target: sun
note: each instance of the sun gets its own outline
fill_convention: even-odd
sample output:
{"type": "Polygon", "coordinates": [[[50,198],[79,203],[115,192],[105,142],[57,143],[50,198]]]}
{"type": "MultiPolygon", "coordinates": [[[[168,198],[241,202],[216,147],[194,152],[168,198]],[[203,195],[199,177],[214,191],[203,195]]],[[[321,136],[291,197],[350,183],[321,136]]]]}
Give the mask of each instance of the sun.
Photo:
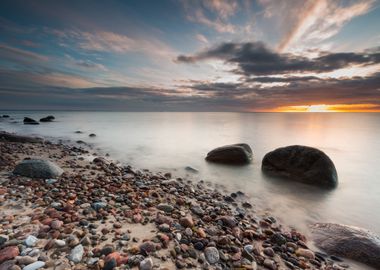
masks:
{"type": "Polygon", "coordinates": [[[327,105],[323,104],[319,104],[317,105],[313,105],[307,106],[309,107],[305,110],[308,112],[327,112],[329,111],[329,107],[327,105]]]}

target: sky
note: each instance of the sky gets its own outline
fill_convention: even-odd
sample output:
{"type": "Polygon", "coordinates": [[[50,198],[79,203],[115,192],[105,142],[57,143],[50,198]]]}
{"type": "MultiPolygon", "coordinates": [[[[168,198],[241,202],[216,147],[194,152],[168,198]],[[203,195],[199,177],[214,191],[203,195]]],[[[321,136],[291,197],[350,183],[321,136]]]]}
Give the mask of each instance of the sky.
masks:
{"type": "Polygon", "coordinates": [[[243,112],[328,111],[380,111],[380,2],[375,0],[209,0],[112,1],[81,0],[77,1],[37,1],[1,0],[0,5],[0,110],[109,110],[132,111],[239,111],[243,112]]]}

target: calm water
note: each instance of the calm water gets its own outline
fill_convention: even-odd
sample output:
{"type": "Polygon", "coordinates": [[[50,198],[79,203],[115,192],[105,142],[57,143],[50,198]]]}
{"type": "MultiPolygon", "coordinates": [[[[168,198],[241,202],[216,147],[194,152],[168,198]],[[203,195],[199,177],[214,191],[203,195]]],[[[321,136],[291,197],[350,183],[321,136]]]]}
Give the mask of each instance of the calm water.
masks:
{"type": "MultiPolygon", "coordinates": [[[[229,191],[241,190],[251,197],[252,202],[263,209],[269,209],[284,223],[305,231],[308,224],[318,221],[325,222],[336,222],[366,228],[380,234],[380,114],[363,114],[311,113],[299,114],[261,113],[136,113],[114,112],[55,112],[56,122],[32,126],[10,123],[4,120],[0,122],[0,129],[28,134],[35,134],[90,142],[116,159],[139,168],[147,168],[154,171],[174,170],[174,176],[183,176],[187,174],[191,177],[225,185],[229,191]],[[316,147],[327,153],[335,163],[339,177],[339,185],[334,191],[325,191],[301,184],[269,178],[262,174],[260,169],[262,157],[274,148],[294,144],[300,144],[316,147]],[[206,163],[204,159],[207,152],[215,147],[239,142],[245,142],[251,145],[254,152],[254,160],[252,164],[242,167],[231,167],[206,163]],[[200,171],[195,175],[184,170],[185,166],[192,166],[200,171]],[[96,133],[98,137],[88,138],[88,133],[96,133]],[[81,130],[86,134],[74,134],[75,130],[81,130]]],[[[25,115],[38,119],[49,114],[45,112],[5,112],[20,122],[25,115]]]]}

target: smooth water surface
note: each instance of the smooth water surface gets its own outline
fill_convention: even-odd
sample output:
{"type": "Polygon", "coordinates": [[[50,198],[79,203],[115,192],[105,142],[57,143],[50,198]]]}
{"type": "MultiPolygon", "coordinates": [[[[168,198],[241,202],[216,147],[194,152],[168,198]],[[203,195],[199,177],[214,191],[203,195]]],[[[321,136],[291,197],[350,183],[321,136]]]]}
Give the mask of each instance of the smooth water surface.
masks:
{"type": "Polygon", "coordinates": [[[335,222],[362,227],[380,234],[380,114],[322,113],[163,113],[96,112],[3,112],[11,115],[18,123],[3,119],[0,123],[0,129],[27,134],[34,134],[91,142],[104,153],[108,152],[114,158],[138,168],[145,168],[155,171],[172,171],[174,176],[188,176],[197,180],[202,179],[225,185],[229,191],[243,190],[260,209],[268,209],[284,223],[305,231],[308,224],[316,222],[335,222]],[[261,173],[261,160],[266,153],[276,148],[294,144],[300,144],[319,148],[331,157],[337,168],[340,183],[336,189],[328,191],[301,184],[279,179],[271,179],[261,173]],[[246,166],[227,166],[207,163],[204,158],[208,151],[216,147],[239,142],[250,143],[254,153],[253,163],[246,166]],[[28,116],[38,119],[49,114],[55,115],[56,122],[32,126],[22,124],[23,117],[28,116]],[[200,170],[197,175],[184,170],[187,165],[200,170]],[[88,133],[97,133],[96,138],[89,138],[88,133]],[[75,130],[81,130],[85,134],[76,134],[75,130]]]}

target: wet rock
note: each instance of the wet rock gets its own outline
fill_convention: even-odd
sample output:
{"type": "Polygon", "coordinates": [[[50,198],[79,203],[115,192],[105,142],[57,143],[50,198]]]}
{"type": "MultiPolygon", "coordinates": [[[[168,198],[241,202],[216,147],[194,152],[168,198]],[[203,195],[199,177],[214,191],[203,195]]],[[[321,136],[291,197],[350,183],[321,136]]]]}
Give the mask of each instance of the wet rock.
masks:
{"type": "Polygon", "coordinates": [[[185,169],[187,171],[193,173],[197,173],[200,172],[196,169],[190,166],[186,166],[185,169]]]}
{"type": "Polygon", "coordinates": [[[39,123],[35,120],[31,118],[27,117],[24,117],[23,123],[25,124],[32,125],[39,125],[39,123]]]}
{"type": "Polygon", "coordinates": [[[337,224],[329,223],[318,223],[313,226],[312,231],[314,235],[314,239],[317,247],[318,247],[332,255],[340,256],[355,260],[374,267],[380,269],[380,237],[369,231],[360,228],[337,224]]]}
{"type": "Polygon", "coordinates": [[[153,269],[154,264],[152,259],[153,258],[150,257],[146,258],[140,262],[139,269],[142,270],[149,270],[153,269]]]}
{"type": "Polygon", "coordinates": [[[280,246],[286,243],[287,242],[286,238],[282,235],[280,234],[282,233],[276,233],[271,236],[271,242],[280,246]]]}
{"type": "Polygon", "coordinates": [[[195,214],[199,216],[203,216],[205,212],[204,211],[201,207],[201,206],[195,204],[191,206],[190,210],[195,214]]]}
{"type": "Polygon", "coordinates": [[[56,119],[55,118],[55,117],[51,115],[48,116],[40,119],[40,122],[51,122],[56,119]]]}
{"type": "Polygon", "coordinates": [[[206,159],[208,161],[217,163],[234,164],[246,164],[252,161],[252,151],[249,145],[247,144],[234,144],[232,145],[228,145],[216,148],[211,151],[207,154],[206,159]]]}
{"type": "Polygon", "coordinates": [[[39,261],[37,261],[24,267],[23,270],[36,270],[44,267],[45,266],[45,262],[39,261]]]}
{"type": "Polygon", "coordinates": [[[83,257],[84,253],[84,249],[82,245],[80,244],[75,247],[75,248],[71,250],[69,257],[69,260],[75,263],[80,263],[83,257]]]}
{"type": "Polygon", "coordinates": [[[4,261],[13,259],[14,258],[19,255],[19,250],[17,246],[8,246],[10,247],[6,247],[0,250],[0,263],[4,262],[4,261]]]}
{"type": "Polygon", "coordinates": [[[88,135],[90,136],[88,137],[96,137],[96,134],[92,133],[88,135]]]}
{"type": "Polygon", "coordinates": [[[296,255],[301,256],[308,259],[315,259],[315,255],[314,254],[311,250],[300,248],[296,250],[296,255]]]}
{"type": "Polygon", "coordinates": [[[214,247],[207,247],[206,249],[205,247],[204,253],[207,260],[210,264],[214,264],[218,262],[220,258],[218,249],[214,247]]]}
{"type": "Polygon", "coordinates": [[[277,267],[274,261],[273,261],[269,259],[265,259],[263,265],[264,263],[264,266],[272,270],[276,270],[277,268],[277,267]]]}
{"type": "Polygon", "coordinates": [[[315,148],[297,145],[282,147],[266,154],[263,159],[262,164],[262,169],[265,173],[276,176],[284,177],[288,179],[322,187],[336,187],[338,180],[337,173],[334,165],[330,158],[323,152],[315,148]]]}
{"type": "Polygon", "coordinates": [[[63,171],[59,166],[52,162],[47,160],[37,159],[31,159],[27,160],[24,160],[18,164],[15,168],[13,172],[14,174],[32,178],[40,178],[44,179],[48,178],[52,178],[60,176],[63,172],[63,171]]]}
{"type": "Polygon", "coordinates": [[[9,133],[5,132],[0,132],[0,140],[3,140],[11,142],[30,143],[39,143],[43,142],[43,138],[25,136],[14,134],[9,133]]]}

